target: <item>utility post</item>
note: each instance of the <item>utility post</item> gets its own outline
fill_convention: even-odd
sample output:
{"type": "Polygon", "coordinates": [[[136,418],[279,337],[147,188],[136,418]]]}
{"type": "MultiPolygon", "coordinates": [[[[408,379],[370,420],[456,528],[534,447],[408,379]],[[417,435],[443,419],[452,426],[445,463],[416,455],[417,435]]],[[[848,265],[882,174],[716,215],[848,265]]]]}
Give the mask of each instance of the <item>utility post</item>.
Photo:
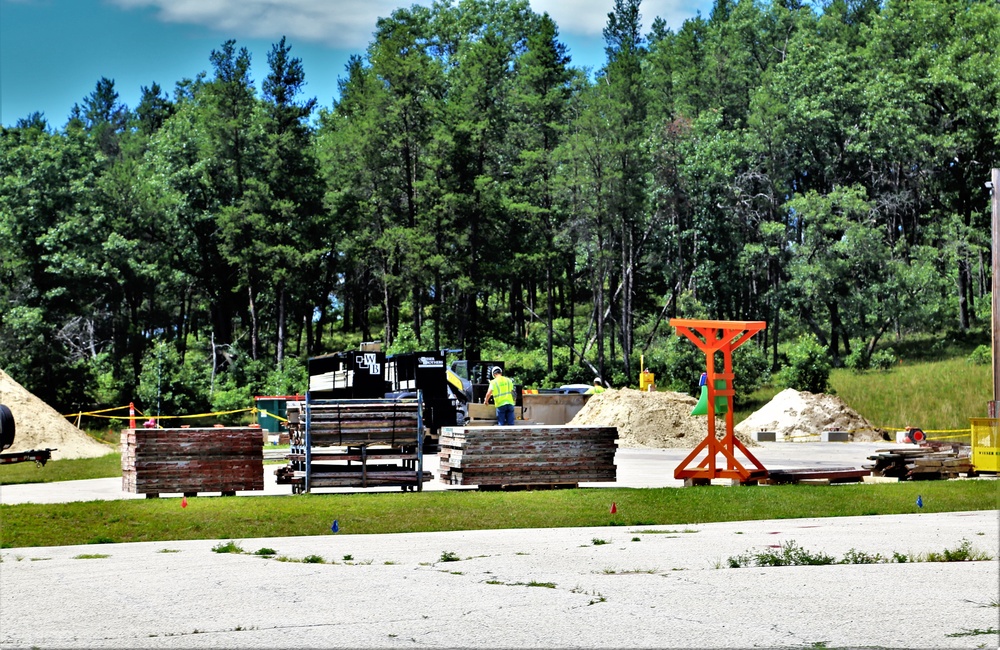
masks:
{"type": "Polygon", "coordinates": [[[993,390],[992,400],[988,405],[988,417],[993,418],[1000,417],[998,413],[998,400],[1000,400],[1000,361],[997,356],[1000,352],[1000,168],[993,168],[991,175],[992,229],[992,356],[993,390]]]}

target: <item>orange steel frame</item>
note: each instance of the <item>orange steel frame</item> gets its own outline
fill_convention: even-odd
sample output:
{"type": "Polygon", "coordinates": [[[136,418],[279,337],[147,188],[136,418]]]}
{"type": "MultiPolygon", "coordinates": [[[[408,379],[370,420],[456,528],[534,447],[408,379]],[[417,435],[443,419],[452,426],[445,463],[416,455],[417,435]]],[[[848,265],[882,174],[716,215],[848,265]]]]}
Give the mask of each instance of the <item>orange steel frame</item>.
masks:
{"type": "Polygon", "coordinates": [[[733,378],[732,352],[766,326],[765,321],[730,321],[679,319],[671,319],[669,324],[676,328],[678,336],[686,336],[706,354],[708,402],[707,414],[708,422],[708,436],[675,468],[674,477],[696,484],[703,484],[717,478],[753,482],[767,477],[767,470],[734,435],[733,378]],[[720,441],[716,436],[715,407],[716,396],[727,396],[728,407],[725,416],[726,433],[720,441]],[[717,373],[715,367],[715,352],[722,352],[724,364],[723,372],[717,373]],[[692,462],[704,450],[708,453],[701,466],[689,467],[692,462]],[[735,454],[738,449],[754,468],[748,469],[740,463],[735,454]],[[721,453],[725,458],[725,467],[719,466],[715,459],[721,453]],[[726,389],[716,389],[716,379],[725,380],[726,389]]]}

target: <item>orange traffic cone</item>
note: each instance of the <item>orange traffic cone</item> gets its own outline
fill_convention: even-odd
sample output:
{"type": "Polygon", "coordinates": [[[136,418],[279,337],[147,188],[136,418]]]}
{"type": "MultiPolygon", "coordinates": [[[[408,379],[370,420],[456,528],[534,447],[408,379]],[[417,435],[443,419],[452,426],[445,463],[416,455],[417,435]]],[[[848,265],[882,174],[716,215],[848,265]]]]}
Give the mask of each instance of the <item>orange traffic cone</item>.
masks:
{"type": "Polygon", "coordinates": [[[613,502],[611,507],[610,512],[612,514],[616,514],[617,512],[617,507],[615,502],[613,502]]]}

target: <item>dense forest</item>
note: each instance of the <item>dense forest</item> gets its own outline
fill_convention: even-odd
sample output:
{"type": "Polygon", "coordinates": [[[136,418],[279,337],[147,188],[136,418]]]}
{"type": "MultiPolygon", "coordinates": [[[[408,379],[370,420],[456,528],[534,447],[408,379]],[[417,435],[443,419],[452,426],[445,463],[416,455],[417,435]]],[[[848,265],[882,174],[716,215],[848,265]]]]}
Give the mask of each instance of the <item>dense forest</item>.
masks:
{"type": "Polygon", "coordinates": [[[0,131],[0,368],[58,408],[155,400],[169,414],[244,403],[251,394],[301,391],[305,359],[378,339],[389,351],[451,348],[504,360],[526,385],[550,385],[602,375],[617,386],[637,384],[640,356],[653,371],[674,339],[671,316],[766,321],[755,347],[774,370],[784,363],[780,345],[809,336],[838,364],[910,332],[964,331],[990,321],[990,168],[1000,166],[1000,6],[993,0],[717,0],[709,16],[689,19],[675,32],[657,18],[643,35],[639,0],[613,0],[603,34],[607,61],[597,71],[574,68],[551,17],[533,12],[526,0],[442,0],[400,9],[379,21],[369,47],[339,72],[339,96],[329,108],[305,96],[303,64],[284,37],[272,46],[260,86],[250,75],[250,54],[231,39],[209,53],[206,72],[175,82],[172,92],[152,82],[135,108],[121,104],[113,80],[101,77],[59,128],[37,112],[0,131]]]}

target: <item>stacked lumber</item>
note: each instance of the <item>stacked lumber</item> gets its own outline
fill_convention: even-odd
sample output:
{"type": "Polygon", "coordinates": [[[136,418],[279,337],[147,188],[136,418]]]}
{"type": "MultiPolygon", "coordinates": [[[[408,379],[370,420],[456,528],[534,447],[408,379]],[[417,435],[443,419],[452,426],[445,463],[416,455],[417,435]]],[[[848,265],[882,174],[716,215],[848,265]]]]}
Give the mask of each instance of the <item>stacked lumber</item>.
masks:
{"type": "Polygon", "coordinates": [[[239,490],[246,491],[263,490],[263,454],[259,428],[239,427],[224,428],[143,429],[124,429],[121,434],[123,491],[151,495],[166,493],[195,494],[201,492],[218,492],[229,494],[239,490]]]}
{"type": "Polygon", "coordinates": [[[768,477],[759,482],[766,484],[811,483],[815,484],[821,482],[825,484],[855,482],[859,482],[872,472],[868,469],[861,469],[854,467],[819,467],[815,468],[801,468],[768,470],[768,477]]]}
{"type": "Polygon", "coordinates": [[[616,427],[581,426],[484,426],[443,428],[440,438],[440,477],[444,483],[452,485],[513,486],[573,485],[583,482],[616,481],[615,453],[617,446],[618,431],[616,427]]]}
{"type": "Polygon", "coordinates": [[[875,463],[869,465],[873,476],[895,477],[901,479],[924,480],[958,478],[960,474],[972,474],[971,447],[957,443],[946,443],[939,441],[926,441],[915,448],[906,448],[879,450],[873,455],[867,458],[875,463]]]}

